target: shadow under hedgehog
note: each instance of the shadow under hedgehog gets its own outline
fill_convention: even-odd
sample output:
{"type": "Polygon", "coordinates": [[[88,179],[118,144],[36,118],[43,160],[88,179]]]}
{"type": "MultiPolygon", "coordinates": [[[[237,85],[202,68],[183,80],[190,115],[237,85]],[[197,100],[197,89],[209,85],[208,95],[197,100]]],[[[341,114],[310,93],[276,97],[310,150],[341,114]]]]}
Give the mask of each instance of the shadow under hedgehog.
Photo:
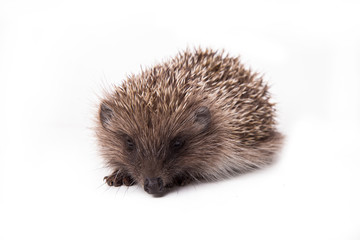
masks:
{"type": "Polygon", "coordinates": [[[172,59],[142,71],[140,74],[130,76],[120,85],[107,92],[101,101],[97,118],[96,133],[102,156],[113,173],[104,178],[109,186],[115,186],[140,184],[148,194],[161,195],[174,186],[182,186],[193,181],[214,181],[262,167],[271,163],[276,153],[280,149],[283,137],[276,128],[275,111],[275,104],[271,103],[267,84],[256,74],[245,68],[237,57],[231,57],[223,52],[217,52],[210,49],[196,49],[181,52],[172,59]]]}

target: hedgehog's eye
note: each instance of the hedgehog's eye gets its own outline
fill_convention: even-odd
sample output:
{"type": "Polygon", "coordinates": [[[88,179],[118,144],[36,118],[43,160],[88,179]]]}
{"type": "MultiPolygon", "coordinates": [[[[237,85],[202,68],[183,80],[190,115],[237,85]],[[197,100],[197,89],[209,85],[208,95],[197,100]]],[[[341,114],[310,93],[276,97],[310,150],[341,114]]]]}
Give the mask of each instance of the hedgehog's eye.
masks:
{"type": "Polygon", "coordinates": [[[125,137],[125,142],[127,150],[129,151],[133,151],[135,148],[135,144],[132,138],[128,136],[125,137]]]}
{"type": "Polygon", "coordinates": [[[175,137],[170,143],[170,147],[172,151],[177,151],[181,149],[184,145],[185,142],[184,139],[183,139],[179,137],[175,137]]]}

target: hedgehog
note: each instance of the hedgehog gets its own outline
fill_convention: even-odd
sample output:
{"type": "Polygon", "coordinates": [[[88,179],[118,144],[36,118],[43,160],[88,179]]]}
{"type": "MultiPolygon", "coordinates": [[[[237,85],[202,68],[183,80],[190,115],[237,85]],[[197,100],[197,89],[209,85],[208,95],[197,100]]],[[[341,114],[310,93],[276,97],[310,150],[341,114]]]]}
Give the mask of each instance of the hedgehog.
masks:
{"type": "Polygon", "coordinates": [[[148,193],[154,195],[162,195],[174,187],[181,186],[194,182],[215,181],[254,170],[269,165],[274,159],[281,146],[283,136],[277,129],[275,104],[271,100],[268,86],[260,75],[245,67],[240,61],[240,57],[233,57],[223,51],[197,48],[197,49],[181,51],[173,58],[143,70],[138,74],[129,75],[121,84],[113,86],[111,90],[105,92],[100,101],[95,130],[101,155],[105,160],[106,166],[111,169],[111,174],[103,178],[108,185],[118,187],[122,185],[129,186],[138,184],[148,193]]]}

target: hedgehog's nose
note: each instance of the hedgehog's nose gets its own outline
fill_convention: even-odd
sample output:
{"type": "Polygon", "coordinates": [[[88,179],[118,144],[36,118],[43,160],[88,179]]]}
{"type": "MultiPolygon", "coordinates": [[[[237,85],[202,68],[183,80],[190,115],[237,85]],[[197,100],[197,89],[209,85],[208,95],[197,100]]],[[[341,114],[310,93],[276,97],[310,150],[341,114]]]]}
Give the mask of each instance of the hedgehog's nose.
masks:
{"type": "Polygon", "coordinates": [[[150,194],[158,194],[162,192],[163,190],[163,182],[161,178],[146,178],[144,184],[144,190],[150,194]]]}

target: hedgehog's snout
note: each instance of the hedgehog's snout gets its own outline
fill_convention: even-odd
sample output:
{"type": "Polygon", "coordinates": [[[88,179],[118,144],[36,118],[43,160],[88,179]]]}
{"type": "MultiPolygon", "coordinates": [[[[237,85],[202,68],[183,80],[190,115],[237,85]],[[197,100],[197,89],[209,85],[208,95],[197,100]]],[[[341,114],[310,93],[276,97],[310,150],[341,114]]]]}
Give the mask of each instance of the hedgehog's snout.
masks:
{"type": "Polygon", "coordinates": [[[163,187],[163,181],[162,179],[158,177],[159,178],[146,178],[144,184],[144,190],[150,194],[158,194],[162,193],[164,188],[163,187]]]}

